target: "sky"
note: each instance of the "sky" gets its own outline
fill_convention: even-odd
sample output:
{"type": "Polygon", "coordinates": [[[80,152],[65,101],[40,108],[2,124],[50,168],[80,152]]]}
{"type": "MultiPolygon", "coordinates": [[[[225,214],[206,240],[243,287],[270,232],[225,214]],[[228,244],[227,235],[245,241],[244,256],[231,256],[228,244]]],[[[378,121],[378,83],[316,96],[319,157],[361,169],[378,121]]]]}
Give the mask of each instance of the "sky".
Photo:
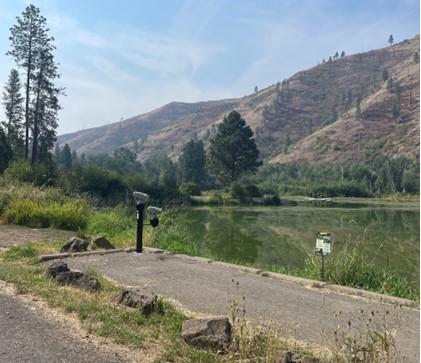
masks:
{"type": "Polygon", "coordinates": [[[61,99],[62,109],[59,114],[59,134],[111,123],[150,111],[172,101],[191,102],[225,98],[240,97],[253,92],[255,86],[264,88],[301,70],[309,68],[338,51],[350,54],[386,46],[389,35],[393,33],[396,43],[419,33],[419,0],[195,0],[35,0],[31,2],[24,0],[0,0],[0,88],[3,88],[11,68],[15,66],[12,59],[5,54],[9,48],[9,29],[28,4],[36,4],[46,18],[57,47],[56,56],[61,74],[59,85],[66,88],[66,96],[61,99]]]}

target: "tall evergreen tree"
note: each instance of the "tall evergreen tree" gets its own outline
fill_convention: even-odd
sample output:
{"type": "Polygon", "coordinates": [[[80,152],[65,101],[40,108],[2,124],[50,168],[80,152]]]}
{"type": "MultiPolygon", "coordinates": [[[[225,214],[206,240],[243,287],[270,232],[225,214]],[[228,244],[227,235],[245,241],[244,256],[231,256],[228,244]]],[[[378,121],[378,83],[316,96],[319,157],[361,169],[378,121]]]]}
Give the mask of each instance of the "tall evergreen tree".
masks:
{"type": "Polygon", "coordinates": [[[206,153],[204,149],[203,142],[191,140],[185,144],[182,150],[178,163],[181,175],[182,182],[193,182],[199,185],[204,185],[207,181],[206,158],[206,153]]]}
{"type": "Polygon", "coordinates": [[[11,71],[3,93],[3,104],[5,108],[5,113],[6,119],[3,123],[7,134],[7,141],[15,157],[18,156],[22,142],[22,132],[23,106],[22,108],[23,98],[20,92],[21,86],[18,71],[13,68],[11,71]]]}
{"type": "Polygon", "coordinates": [[[344,50],[343,49],[340,56],[342,57],[340,58],[345,57],[345,55],[346,55],[344,50]]]}
{"type": "Polygon", "coordinates": [[[60,163],[64,169],[70,169],[72,166],[72,155],[71,150],[68,144],[66,143],[60,153],[60,163]]]}
{"type": "Polygon", "coordinates": [[[7,168],[8,164],[12,157],[12,151],[7,140],[7,137],[2,127],[0,125],[0,173],[2,172],[7,168]]]}
{"type": "Polygon", "coordinates": [[[56,79],[60,77],[57,68],[53,53],[55,47],[52,43],[53,38],[46,38],[43,44],[39,56],[36,60],[36,71],[34,75],[33,93],[34,97],[32,101],[31,119],[32,135],[32,156],[31,161],[34,163],[44,159],[48,152],[53,146],[56,138],[57,118],[57,113],[60,108],[58,100],[58,96],[63,94],[63,90],[54,85],[56,79]]]}
{"type": "Polygon", "coordinates": [[[37,59],[40,55],[40,51],[45,45],[46,39],[48,39],[48,30],[45,17],[41,16],[39,9],[31,4],[25,10],[20,17],[17,17],[17,22],[10,30],[11,34],[9,38],[11,45],[11,49],[6,53],[13,57],[18,66],[24,70],[26,75],[25,84],[25,149],[24,154],[26,160],[29,156],[29,140],[30,118],[30,92],[37,64],[37,59]]]}
{"type": "Polygon", "coordinates": [[[394,38],[392,34],[389,36],[388,42],[391,47],[394,43],[394,38]]]}
{"type": "Polygon", "coordinates": [[[228,116],[224,117],[223,121],[219,126],[218,131],[214,139],[210,143],[208,155],[208,165],[210,172],[216,176],[222,183],[227,184],[235,181],[238,177],[247,172],[254,173],[261,164],[258,160],[259,154],[253,135],[252,131],[238,112],[232,111],[228,116]]]}

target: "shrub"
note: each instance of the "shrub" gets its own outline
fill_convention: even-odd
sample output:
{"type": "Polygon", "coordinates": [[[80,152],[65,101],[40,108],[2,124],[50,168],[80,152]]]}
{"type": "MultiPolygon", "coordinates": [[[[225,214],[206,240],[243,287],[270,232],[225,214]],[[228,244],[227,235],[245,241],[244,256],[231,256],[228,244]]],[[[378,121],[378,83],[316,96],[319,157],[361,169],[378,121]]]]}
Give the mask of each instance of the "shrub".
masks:
{"type": "Polygon", "coordinates": [[[4,175],[7,179],[17,181],[33,184],[39,186],[44,186],[53,185],[57,177],[57,171],[54,163],[51,162],[47,163],[40,164],[32,166],[29,162],[25,161],[23,162],[16,162],[12,164],[5,170],[4,175]]]}
{"type": "Polygon", "coordinates": [[[199,185],[195,183],[191,182],[183,182],[179,187],[179,192],[184,195],[186,195],[197,196],[201,194],[201,190],[199,185]]]}
{"type": "Polygon", "coordinates": [[[237,199],[241,202],[244,202],[247,198],[247,193],[246,191],[239,182],[233,182],[230,187],[230,194],[232,198],[237,199]]]}
{"type": "Polygon", "coordinates": [[[128,214],[128,211],[121,207],[117,207],[113,209],[108,209],[90,214],[87,230],[88,234],[102,234],[112,239],[119,238],[134,238],[135,234],[134,229],[136,224],[134,212],[132,216],[128,214]]]}
{"type": "Polygon", "coordinates": [[[244,188],[247,196],[251,198],[257,197],[261,197],[262,195],[257,185],[253,184],[247,184],[244,188]]]}

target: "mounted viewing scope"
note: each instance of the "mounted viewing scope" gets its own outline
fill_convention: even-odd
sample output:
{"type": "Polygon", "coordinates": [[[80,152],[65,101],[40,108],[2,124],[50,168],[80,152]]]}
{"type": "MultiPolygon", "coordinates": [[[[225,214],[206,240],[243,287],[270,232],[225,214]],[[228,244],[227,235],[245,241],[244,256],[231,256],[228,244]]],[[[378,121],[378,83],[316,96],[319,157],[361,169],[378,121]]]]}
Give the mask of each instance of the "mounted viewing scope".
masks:
{"type": "MultiPolygon", "coordinates": [[[[144,218],[145,206],[148,202],[150,198],[148,194],[136,191],[132,193],[136,202],[136,206],[137,214],[136,212],[137,227],[136,252],[138,253],[142,252],[143,248],[143,227],[144,223],[143,222],[144,218]]],[[[162,209],[154,206],[150,206],[146,209],[150,217],[150,224],[154,228],[159,225],[159,220],[158,216],[162,213],[162,209]]]]}
{"type": "Polygon", "coordinates": [[[150,198],[148,194],[136,191],[132,193],[136,201],[136,203],[140,203],[145,204],[149,201],[150,198]]]}
{"type": "Polygon", "coordinates": [[[162,209],[157,207],[151,206],[150,205],[147,209],[147,211],[150,216],[150,225],[154,228],[158,226],[159,222],[159,218],[158,217],[160,213],[161,215],[162,209]]]}

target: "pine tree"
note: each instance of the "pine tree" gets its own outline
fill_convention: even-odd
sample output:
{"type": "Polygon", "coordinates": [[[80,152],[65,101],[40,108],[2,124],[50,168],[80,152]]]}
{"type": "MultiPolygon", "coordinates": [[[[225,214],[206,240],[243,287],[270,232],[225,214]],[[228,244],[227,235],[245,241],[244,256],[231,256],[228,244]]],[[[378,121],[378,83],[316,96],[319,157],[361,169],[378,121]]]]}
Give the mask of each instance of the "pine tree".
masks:
{"type": "Polygon", "coordinates": [[[413,61],[414,59],[414,63],[418,64],[420,61],[419,53],[417,52],[414,53],[413,61]]]}
{"type": "Polygon", "coordinates": [[[387,69],[384,69],[383,72],[382,77],[384,81],[387,81],[389,77],[389,75],[387,69]]]}
{"type": "Polygon", "coordinates": [[[3,103],[5,110],[6,121],[3,122],[7,135],[7,141],[12,151],[15,158],[17,157],[21,150],[21,146],[23,145],[22,138],[22,132],[23,106],[22,108],[23,98],[20,92],[21,86],[18,71],[13,68],[11,71],[3,93],[3,103]]]}
{"type": "Polygon", "coordinates": [[[394,43],[394,39],[392,33],[389,37],[388,42],[391,47],[394,43]]]}
{"type": "Polygon", "coordinates": [[[55,86],[54,81],[60,76],[57,70],[57,65],[54,60],[53,50],[56,48],[51,42],[53,38],[48,38],[45,42],[39,56],[36,61],[36,71],[34,75],[34,83],[32,87],[34,96],[32,103],[31,116],[32,138],[32,156],[31,161],[33,164],[46,158],[50,149],[53,147],[56,137],[56,129],[58,125],[57,120],[57,113],[60,109],[58,98],[59,95],[63,94],[63,90],[55,86]]]}
{"type": "Polygon", "coordinates": [[[66,143],[60,153],[60,163],[64,169],[70,169],[72,166],[72,157],[71,150],[68,144],[66,143]]]}
{"type": "Polygon", "coordinates": [[[218,178],[222,183],[227,184],[235,181],[238,177],[247,172],[254,173],[261,164],[258,160],[259,154],[253,135],[252,131],[238,112],[232,111],[228,116],[224,117],[223,121],[219,126],[217,134],[210,144],[208,154],[208,165],[210,172],[218,178]]]}
{"type": "Polygon", "coordinates": [[[7,168],[8,164],[12,157],[12,150],[11,150],[7,140],[7,137],[2,127],[0,125],[0,173],[2,172],[7,168]]]}
{"type": "Polygon", "coordinates": [[[335,59],[339,58],[339,54],[337,50],[334,56],[334,60],[335,59]]]}
{"type": "Polygon", "coordinates": [[[342,50],[341,54],[341,58],[344,57],[346,56],[344,55],[346,55],[344,50],[342,50]]]}
{"type": "Polygon", "coordinates": [[[29,140],[30,118],[30,93],[37,64],[37,59],[40,55],[40,51],[43,47],[48,36],[48,29],[46,25],[46,19],[40,15],[40,10],[31,3],[25,10],[20,17],[17,17],[17,22],[10,30],[11,34],[9,38],[11,45],[11,49],[6,53],[13,57],[18,66],[22,68],[26,74],[25,85],[25,147],[24,154],[26,161],[29,156],[29,140]]]}
{"type": "Polygon", "coordinates": [[[258,91],[258,86],[255,86],[254,91],[256,94],[258,91]]]}
{"type": "Polygon", "coordinates": [[[196,142],[195,140],[191,140],[185,144],[182,150],[178,163],[179,169],[180,167],[181,178],[183,182],[192,182],[202,186],[206,183],[207,179],[206,160],[206,155],[202,141],[196,142]]]}

